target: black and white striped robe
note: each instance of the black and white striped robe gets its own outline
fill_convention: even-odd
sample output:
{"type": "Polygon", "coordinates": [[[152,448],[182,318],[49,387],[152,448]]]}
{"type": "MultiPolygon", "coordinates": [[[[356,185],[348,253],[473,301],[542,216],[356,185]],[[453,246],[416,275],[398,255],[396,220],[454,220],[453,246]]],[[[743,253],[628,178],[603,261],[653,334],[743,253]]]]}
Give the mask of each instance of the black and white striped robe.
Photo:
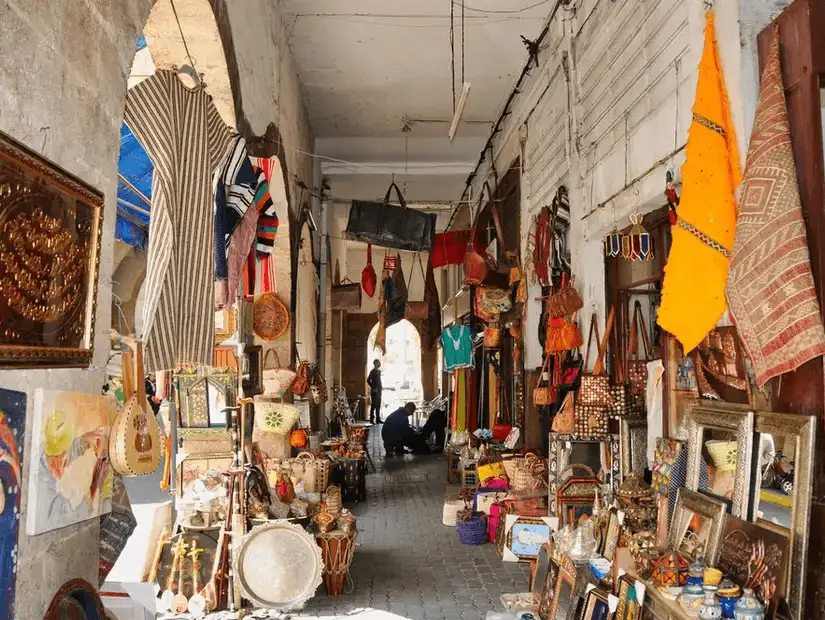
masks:
{"type": "Polygon", "coordinates": [[[214,339],[214,228],[212,200],[212,175],[229,146],[234,131],[223,122],[207,91],[188,89],[173,71],[161,70],[128,91],[124,119],[151,159],[154,169],[145,300],[143,310],[143,333],[138,335],[146,344],[146,372],[174,368],[177,363],[212,364],[214,339]]]}

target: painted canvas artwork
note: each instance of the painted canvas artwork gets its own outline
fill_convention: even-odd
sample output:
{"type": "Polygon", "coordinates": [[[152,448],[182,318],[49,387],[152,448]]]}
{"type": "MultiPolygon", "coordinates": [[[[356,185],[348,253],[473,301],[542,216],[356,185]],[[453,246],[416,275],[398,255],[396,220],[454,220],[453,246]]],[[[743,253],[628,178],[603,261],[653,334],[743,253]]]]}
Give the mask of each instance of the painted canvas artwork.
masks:
{"type": "Polygon", "coordinates": [[[29,486],[26,532],[30,535],[40,534],[94,518],[111,511],[113,473],[109,462],[108,447],[111,424],[116,412],[116,400],[112,397],[61,391],[38,389],[35,396],[31,467],[29,486]]]}
{"type": "Polygon", "coordinates": [[[14,618],[14,614],[18,535],[21,498],[21,470],[23,458],[24,432],[26,417],[26,395],[22,392],[0,389],[0,618],[14,618]]]}

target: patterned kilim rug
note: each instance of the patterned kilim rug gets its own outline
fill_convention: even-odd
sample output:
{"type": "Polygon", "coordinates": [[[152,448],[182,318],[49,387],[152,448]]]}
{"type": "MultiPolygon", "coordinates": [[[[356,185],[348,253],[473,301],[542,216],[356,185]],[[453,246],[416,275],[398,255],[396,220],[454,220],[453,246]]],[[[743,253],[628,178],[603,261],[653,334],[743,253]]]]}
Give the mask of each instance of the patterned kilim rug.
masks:
{"type": "Polygon", "coordinates": [[[743,183],[739,195],[740,206],[734,247],[726,290],[731,315],[755,368],[757,385],[762,386],[771,378],[793,370],[812,358],[825,354],[825,335],[813,280],[794,161],[779,55],[779,35],[776,31],[770,56],[762,74],[761,89],[743,183]]]}

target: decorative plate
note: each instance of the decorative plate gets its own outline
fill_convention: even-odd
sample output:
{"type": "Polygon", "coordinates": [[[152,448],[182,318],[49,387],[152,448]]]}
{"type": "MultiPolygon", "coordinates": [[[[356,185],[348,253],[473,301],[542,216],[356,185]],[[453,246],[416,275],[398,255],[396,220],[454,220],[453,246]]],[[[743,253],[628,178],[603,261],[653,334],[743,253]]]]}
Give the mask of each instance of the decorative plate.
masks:
{"type": "Polygon", "coordinates": [[[313,595],[322,581],[323,562],[320,549],[312,536],[300,527],[289,522],[273,522],[255,528],[243,538],[235,560],[234,571],[245,597],[262,607],[284,611],[301,608],[313,595]]]}

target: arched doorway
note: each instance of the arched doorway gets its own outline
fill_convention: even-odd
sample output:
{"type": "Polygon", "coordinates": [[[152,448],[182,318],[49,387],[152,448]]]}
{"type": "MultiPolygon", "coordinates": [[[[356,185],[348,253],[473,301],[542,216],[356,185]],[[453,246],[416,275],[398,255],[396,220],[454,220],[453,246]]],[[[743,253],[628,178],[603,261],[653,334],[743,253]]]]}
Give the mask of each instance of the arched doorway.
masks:
{"type": "Polygon", "coordinates": [[[379,324],[375,325],[369,335],[367,343],[367,366],[365,370],[365,378],[372,369],[375,359],[381,362],[383,392],[381,419],[408,401],[416,402],[421,400],[423,395],[422,386],[421,341],[417,328],[409,321],[405,319],[388,328],[386,332],[386,349],[383,354],[375,345],[379,324]]]}

